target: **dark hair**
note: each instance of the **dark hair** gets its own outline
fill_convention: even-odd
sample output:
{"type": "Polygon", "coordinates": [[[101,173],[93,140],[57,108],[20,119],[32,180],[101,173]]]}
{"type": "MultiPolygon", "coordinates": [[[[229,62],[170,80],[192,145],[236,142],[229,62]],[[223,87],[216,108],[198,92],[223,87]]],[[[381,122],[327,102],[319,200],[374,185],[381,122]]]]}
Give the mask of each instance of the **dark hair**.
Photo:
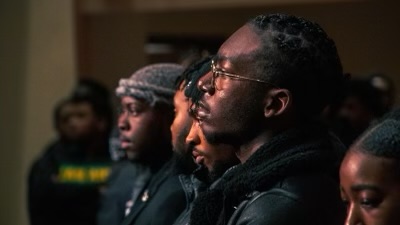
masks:
{"type": "Polygon", "coordinates": [[[193,103],[195,103],[199,100],[202,95],[202,93],[197,87],[197,83],[199,79],[203,76],[209,71],[210,71],[211,66],[211,62],[212,56],[208,56],[195,62],[190,65],[183,73],[183,74],[177,83],[177,88],[179,88],[183,85],[185,96],[191,99],[193,103]]]}
{"type": "Polygon", "coordinates": [[[400,161],[400,108],[398,108],[385,115],[383,120],[378,123],[376,123],[365,131],[357,140],[352,146],[359,146],[362,148],[360,150],[369,154],[380,157],[392,158],[400,161]]]}
{"type": "Polygon", "coordinates": [[[252,26],[261,39],[262,45],[251,57],[255,63],[255,74],[259,77],[267,80],[279,87],[288,89],[292,93],[298,112],[303,116],[308,116],[312,117],[320,114],[324,107],[333,102],[339,97],[345,83],[346,77],[343,73],[341,64],[335,44],[327,35],[319,25],[299,17],[280,14],[273,14],[269,15],[259,15],[247,23],[252,26]]]}
{"type": "Polygon", "coordinates": [[[68,99],[62,99],[55,105],[53,113],[53,126],[56,131],[59,132],[60,125],[61,121],[62,117],[61,119],[62,114],[61,116],[62,111],[66,105],[67,106],[70,102],[70,100],[68,99]]]}
{"type": "Polygon", "coordinates": [[[100,118],[105,119],[106,123],[106,131],[108,135],[110,133],[113,125],[113,113],[109,90],[101,83],[95,80],[90,79],[86,78],[83,78],[78,81],[76,85],[72,91],[69,98],[69,102],[76,103],[81,103],[85,102],[89,104],[93,110],[96,116],[100,118]]]}
{"type": "Polygon", "coordinates": [[[395,120],[400,121],[400,107],[396,108],[395,108],[385,114],[380,118],[380,122],[385,121],[383,120],[391,119],[395,120]]]}

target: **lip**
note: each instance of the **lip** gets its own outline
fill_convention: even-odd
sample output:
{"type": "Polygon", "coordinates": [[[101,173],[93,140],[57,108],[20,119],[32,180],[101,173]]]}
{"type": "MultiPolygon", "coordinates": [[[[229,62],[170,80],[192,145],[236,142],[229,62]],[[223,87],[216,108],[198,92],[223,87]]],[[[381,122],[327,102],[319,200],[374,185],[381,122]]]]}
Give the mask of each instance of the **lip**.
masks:
{"type": "Polygon", "coordinates": [[[132,140],[124,136],[120,136],[119,140],[120,142],[120,147],[124,149],[125,148],[127,148],[131,146],[132,144],[132,140]]]}
{"type": "Polygon", "coordinates": [[[210,113],[209,107],[208,106],[205,102],[200,100],[198,103],[197,109],[195,110],[195,114],[197,119],[202,120],[206,118],[207,118],[210,113]]]}
{"type": "Polygon", "coordinates": [[[199,151],[195,150],[193,150],[192,155],[194,159],[194,160],[197,164],[202,165],[204,164],[204,157],[199,151]]]}
{"type": "Polygon", "coordinates": [[[120,136],[119,140],[121,141],[119,142],[131,142],[131,139],[125,136],[120,136]]]}

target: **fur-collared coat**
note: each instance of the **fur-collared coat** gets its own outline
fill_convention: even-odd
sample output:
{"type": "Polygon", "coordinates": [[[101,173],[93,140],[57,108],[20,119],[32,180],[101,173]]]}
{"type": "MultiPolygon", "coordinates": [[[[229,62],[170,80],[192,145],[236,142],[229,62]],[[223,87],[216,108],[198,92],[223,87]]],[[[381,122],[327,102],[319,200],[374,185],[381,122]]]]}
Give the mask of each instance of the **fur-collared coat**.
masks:
{"type": "Polygon", "coordinates": [[[330,225],[343,224],[344,210],[340,197],[338,179],[338,168],[344,152],[344,147],[337,138],[330,134],[328,130],[318,124],[310,124],[286,131],[276,136],[262,146],[243,164],[236,167],[223,176],[218,184],[213,188],[203,193],[195,200],[190,221],[190,225],[223,224],[230,224],[301,225],[330,225]]]}

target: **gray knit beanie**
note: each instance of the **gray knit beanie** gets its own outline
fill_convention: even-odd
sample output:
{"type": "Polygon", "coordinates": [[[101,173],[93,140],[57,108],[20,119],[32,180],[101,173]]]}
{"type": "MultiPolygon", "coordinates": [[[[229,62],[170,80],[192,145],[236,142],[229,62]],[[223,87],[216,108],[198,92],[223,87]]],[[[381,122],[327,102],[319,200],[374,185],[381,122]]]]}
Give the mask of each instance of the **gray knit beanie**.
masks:
{"type": "Polygon", "coordinates": [[[177,79],[182,73],[184,69],[181,65],[170,63],[161,63],[159,64],[154,64],[146,66],[138,70],[132,74],[130,78],[124,79],[120,79],[119,85],[116,89],[116,94],[118,97],[127,96],[131,96],[137,98],[146,100],[152,107],[158,102],[160,102],[171,105],[173,104],[173,98],[175,91],[175,83],[177,79]]]}

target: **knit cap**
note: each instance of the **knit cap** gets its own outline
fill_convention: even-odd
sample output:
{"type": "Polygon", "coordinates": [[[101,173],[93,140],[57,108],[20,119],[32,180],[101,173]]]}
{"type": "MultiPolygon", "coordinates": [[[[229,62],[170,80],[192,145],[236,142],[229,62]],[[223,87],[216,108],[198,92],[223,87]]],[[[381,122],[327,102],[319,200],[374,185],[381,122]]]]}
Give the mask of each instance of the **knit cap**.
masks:
{"type": "Polygon", "coordinates": [[[146,66],[138,70],[132,74],[130,78],[124,79],[120,79],[119,85],[116,89],[116,94],[118,97],[127,96],[131,96],[135,98],[142,99],[148,102],[152,107],[158,102],[160,102],[171,105],[173,104],[173,98],[175,91],[175,83],[178,78],[182,73],[184,69],[181,65],[177,64],[169,63],[160,63],[146,66]]]}

